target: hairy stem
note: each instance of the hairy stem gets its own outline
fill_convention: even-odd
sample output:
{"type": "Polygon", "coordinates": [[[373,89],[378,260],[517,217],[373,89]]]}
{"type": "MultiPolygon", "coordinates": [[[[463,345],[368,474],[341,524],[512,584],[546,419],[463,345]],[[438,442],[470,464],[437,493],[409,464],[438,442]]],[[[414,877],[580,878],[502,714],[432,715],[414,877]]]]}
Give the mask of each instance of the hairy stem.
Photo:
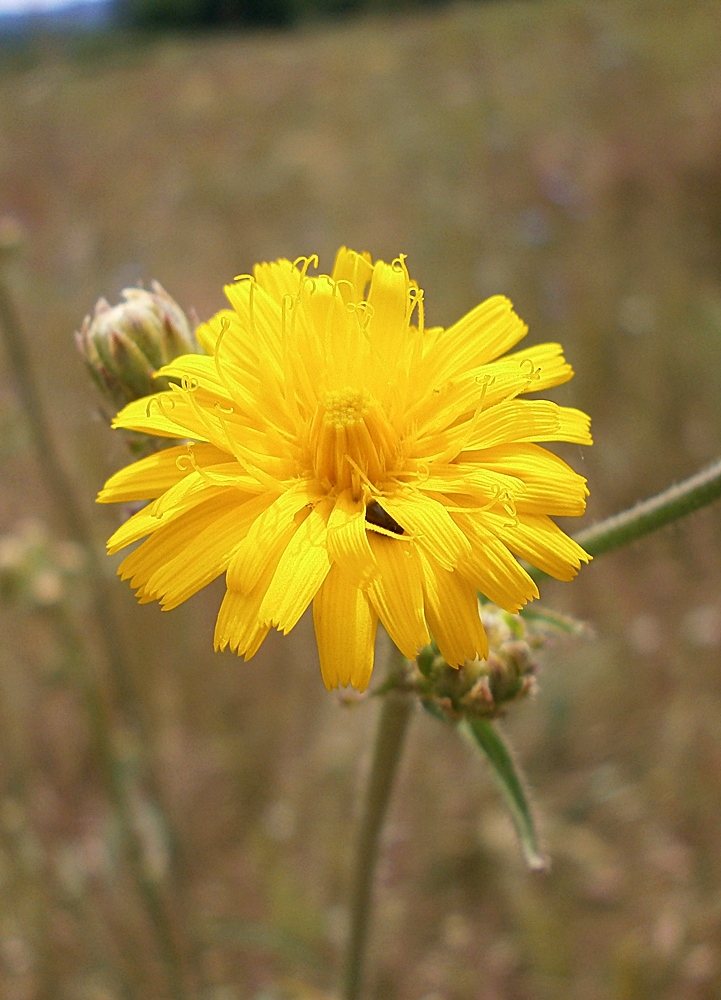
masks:
{"type": "Polygon", "coordinates": [[[693,512],[721,497],[721,459],[700,472],[625,511],[606,519],[598,524],[584,530],[575,537],[577,542],[583,546],[590,555],[597,556],[625,545],[693,512]]]}
{"type": "MultiPolygon", "coordinates": [[[[362,994],[364,966],[372,904],[373,881],[378,855],[378,847],[396,774],[401,757],[408,723],[415,701],[410,694],[397,689],[388,691],[383,698],[373,757],[357,844],[354,876],[350,908],[350,928],[344,978],[343,1000],[359,1000],[362,994]]],[[[390,675],[401,672],[404,658],[393,646],[391,653],[390,675]]]]}
{"type": "MultiPolygon", "coordinates": [[[[721,496],[721,461],[720,459],[698,473],[625,511],[610,517],[578,533],[574,538],[589,554],[595,557],[624,546],[711,503],[721,496]]],[[[537,581],[548,577],[543,571],[533,568],[527,571],[537,581]]]]}

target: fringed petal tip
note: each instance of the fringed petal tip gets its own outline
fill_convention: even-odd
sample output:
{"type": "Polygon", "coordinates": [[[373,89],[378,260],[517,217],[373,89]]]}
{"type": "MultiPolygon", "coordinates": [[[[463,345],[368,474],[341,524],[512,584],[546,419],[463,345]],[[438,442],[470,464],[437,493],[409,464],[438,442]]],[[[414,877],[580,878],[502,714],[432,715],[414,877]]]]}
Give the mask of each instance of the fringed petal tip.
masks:
{"type": "Polygon", "coordinates": [[[240,657],[246,662],[250,661],[259,650],[269,631],[269,626],[256,623],[251,635],[243,647],[243,637],[239,635],[234,637],[225,634],[219,637],[217,625],[213,643],[214,652],[223,653],[227,650],[240,657]]]}
{"type": "Polygon", "coordinates": [[[367,690],[370,680],[370,674],[359,679],[357,683],[351,681],[347,684],[341,684],[338,680],[332,682],[321,672],[322,680],[327,691],[331,692],[335,691],[342,692],[356,692],[361,695],[367,690]]]}

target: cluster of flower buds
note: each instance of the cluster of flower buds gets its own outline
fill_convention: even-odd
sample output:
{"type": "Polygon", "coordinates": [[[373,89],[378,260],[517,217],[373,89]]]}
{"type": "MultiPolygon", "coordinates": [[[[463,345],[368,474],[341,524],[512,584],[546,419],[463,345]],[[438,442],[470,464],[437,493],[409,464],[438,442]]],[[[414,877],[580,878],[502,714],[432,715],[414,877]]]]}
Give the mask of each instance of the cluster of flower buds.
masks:
{"type": "Polygon", "coordinates": [[[18,603],[30,609],[39,609],[57,606],[67,599],[72,581],[80,575],[84,562],[84,555],[81,547],[74,542],[53,540],[45,526],[39,521],[29,519],[20,523],[14,532],[0,536],[0,598],[10,602],[18,603]]]}
{"type": "Polygon", "coordinates": [[[168,380],[154,376],[157,370],[180,355],[201,352],[189,321],[175,300],[156,282],[152,282],[151,291],[141,288],[127,288],[122,293],[124,301],[113,307],[103,298],[98,301],[92,316],[86,316],[81,328],[76,334],[76,342],[96,384],[115,412],[129,402],[168,388],[168,380]]]}
{"type": "Polygon", "coordinates": [[[452,668],[445,661],[434,643],[424,648],[416,661],[410,665],[406,680],[409,687],[417,692],[425,709],[438,718],[456,723],[466,717],[492,719],[503,713],[509,704],[534,692],[536,688],[535,676],[538,668],[536,654],[554,635],[578,634],[584,631],[583,624],[565,616],[535,610],[531,613],[509,614],[491,603],[481,602],[479,607],[489,644],[488,659],[467,660],[461,668],[452,668]]]}

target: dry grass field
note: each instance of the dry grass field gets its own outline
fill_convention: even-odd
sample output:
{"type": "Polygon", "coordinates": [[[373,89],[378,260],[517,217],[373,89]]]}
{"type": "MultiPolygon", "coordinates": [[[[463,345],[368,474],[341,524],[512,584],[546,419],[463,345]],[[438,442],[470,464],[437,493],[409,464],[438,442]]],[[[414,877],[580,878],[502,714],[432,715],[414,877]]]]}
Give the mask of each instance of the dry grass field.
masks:
{"type": "MultiPolygon", "coordinates": [[[[41,38],[24,54],[0,54],[0,212],[23,223],[27,243],[10,276],[56,445],[101,547],[121,515],[92,505],[96,490],[128,457],[96,413],[96,402],[71,337],[100,294],[115,300],[125,285],[156,278],[186,307],[204,318],[222,305],[222,284],[260,260],[317,252],[326,267],[342,242],[389,260],[402,251],[426,295],[428,322],[448,324],[489,294],[503,291],[530,325],[530,342],[561,340],[578,374],[553,397],[591,412],[596,443],[589,451],[567,445],[562,454],[591,481],[590,524],[692,472],[721,453],[721,23],[718,3],[676,0],[543,0],[458,5],[385,20],[357,20],[299,32],[72,44],[41,38]]],[[[595,636],[547,650],[539,696],[516,707],[504,724],[528,775],[553,867],[546,875],[526,872],[486,766],[452,733],[421,712],[414,724],[383,845],[369,994],[379,1000],[707,1000],[721,996],[721,511],[718,506],[589,566],[573,584],[546,583],[542,601],[590,622],[595,636]]],[[[142,845],[144,870],[159,892],[182,967],[174,1000],[327,1000],[334,995],[344,933],[353,839],[377,710],[373,699],[347,705],[323,689],[308,621],[287,638],[272,636],[252,663],[212,653],[212,627],[222,588],[213,586],[170,614],[136,603],[126,584],[111,589],[127,644],[129,691],[115,697],[113,727],[142,845]]],[[[95,652],[90,673],[80,670],[76,637],[35,579],[29,593],[6,596],[0,615],[0,994],[3,1000],[171,1000],[154,927],[127,866],[85,690],[90,679],[107,688],[82,570],[67,586],[71,616],[95,652]]],[[[0,561],[9,559],[13,532],[47,548],[28,518],[44,521],[50,538],[67,539],[67,527],[48,496],[4,358],[0,353],[0,561]]]]}

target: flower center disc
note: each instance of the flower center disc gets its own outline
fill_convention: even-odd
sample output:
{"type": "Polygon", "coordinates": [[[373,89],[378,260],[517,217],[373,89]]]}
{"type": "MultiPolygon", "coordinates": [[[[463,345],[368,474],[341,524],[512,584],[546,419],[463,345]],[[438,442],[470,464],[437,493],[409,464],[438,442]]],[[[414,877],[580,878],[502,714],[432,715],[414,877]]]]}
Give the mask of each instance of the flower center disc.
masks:
{"type": "Polygon", "coordinates": [[[398,452],[398,438],[377,400],[366,390],[346,387],[328,391],[322,395],[311,425],[309,439],[311,462],[315,476],[323,483],[338,490],[352,488],[355,496],[360,496],[361,481],[365,479],[376,485],[383,479],[387,470],[393,468],[398,452]]]}

